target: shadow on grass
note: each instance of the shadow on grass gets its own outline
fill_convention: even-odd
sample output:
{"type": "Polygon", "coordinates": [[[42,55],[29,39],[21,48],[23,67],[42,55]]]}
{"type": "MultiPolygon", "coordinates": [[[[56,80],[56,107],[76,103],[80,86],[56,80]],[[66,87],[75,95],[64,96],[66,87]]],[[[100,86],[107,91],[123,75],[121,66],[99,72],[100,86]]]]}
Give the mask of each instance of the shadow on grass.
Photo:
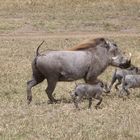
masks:
{"type": "MultiPolygon", "coordinates": [[[[64,103],[69,104],[73,103],[72,99],[62,98],[61,99],[57,99],[57,102],[53,104],[59,104],[64,103]]],[[[48,101],[40,102],[39,101],[34,104],[36,105],[40,105],[51,104],[53,103],[50,103],[49,99],[48,101]]]]}

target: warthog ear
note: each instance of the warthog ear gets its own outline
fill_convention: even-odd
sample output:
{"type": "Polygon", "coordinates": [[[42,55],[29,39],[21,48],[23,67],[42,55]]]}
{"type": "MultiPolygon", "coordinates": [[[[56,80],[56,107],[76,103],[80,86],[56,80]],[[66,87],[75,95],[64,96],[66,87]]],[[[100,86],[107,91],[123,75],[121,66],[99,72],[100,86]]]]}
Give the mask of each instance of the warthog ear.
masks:
{"type": "Polygon", "coordinates": [[[100,45],[104,46],[105,42],[106,43],[105,39],[103,38],[97,38],[95,39],[95,43],[96,45],[100,45]],[[102,44],[103,44],[103,45],[102,45],[102,44]]]}
{"type": "Polygon", "coordinates": [[[102,42],[106,42],[104,38],[99,38],[99,41],[102,42]]]}
{"type": "Polygon", "coordinates": [[[111,41],[106,40],[104,44],[104,47],[108,49],[106,50],[112,49],[110,48],[115,48],[116,47],[117,49],[117,44],[115,43],[109,42],[111,41]]]}
{"type": "Polygon", "coordinates": [[[103,47],[105,47],[108,51],[110,47],[110,42],[109,41],[105,41],[103,47]]]}

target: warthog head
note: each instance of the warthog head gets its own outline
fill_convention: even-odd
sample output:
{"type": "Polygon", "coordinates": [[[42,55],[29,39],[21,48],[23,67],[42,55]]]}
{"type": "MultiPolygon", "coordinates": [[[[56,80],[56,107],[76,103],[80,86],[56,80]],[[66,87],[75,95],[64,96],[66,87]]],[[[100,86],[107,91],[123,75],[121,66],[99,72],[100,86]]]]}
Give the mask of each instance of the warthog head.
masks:
{"type": "Polygon", "coordinates": [[[122,53],[121,52],[117,45],[114,43],[109,42],[111,41],[106,41],[108,48],[109,55],[110,63],[112,66],[116,66],[122,68],[126,68],[130,67],[131,63],[131,52],[129,58],[127,57],[122,53]]]}

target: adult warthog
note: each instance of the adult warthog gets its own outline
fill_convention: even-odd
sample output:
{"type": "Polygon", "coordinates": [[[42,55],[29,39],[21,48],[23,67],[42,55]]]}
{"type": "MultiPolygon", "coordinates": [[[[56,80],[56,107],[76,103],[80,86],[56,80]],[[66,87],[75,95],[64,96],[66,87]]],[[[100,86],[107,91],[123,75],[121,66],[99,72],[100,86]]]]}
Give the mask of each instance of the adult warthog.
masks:
{"type": "Polygon", "coordinates": [[[74,47],[67,50],[57,51],[48,51],[47,53],[43,54],[39,54],[39,49],[43,42],[41,43],[37,49],[35,59],[33,60],[32,67],[33,74],[32,75],[32,80],[28,81],[27,84],[27,99],[29,104],[32,100],[32,97],[31,88],[36,85],[40,83],[45,79],[47,79],[48,85],[47,89],[46,87],[46,92],[51,102],[52,103],[57,101],[52,95],[58,81],[72,81],[80,79],[84,79],[86,83],[93,84],[97,83],[97,77],[110,65],[122,68],[126,68],[130,66],[130,59],[129,59],[122,55],[121,51],[119,49],[116,44],[110,42],[110,41],[106,40],[103,38],[97,38],[95,39],[91,39],[84,42],[74,47]]]}

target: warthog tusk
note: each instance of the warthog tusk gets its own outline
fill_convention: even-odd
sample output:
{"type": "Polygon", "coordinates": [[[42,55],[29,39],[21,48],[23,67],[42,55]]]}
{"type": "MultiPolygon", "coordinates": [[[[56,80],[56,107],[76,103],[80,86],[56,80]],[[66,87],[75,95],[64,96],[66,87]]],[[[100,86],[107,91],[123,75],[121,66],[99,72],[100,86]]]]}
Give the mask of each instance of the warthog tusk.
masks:
{"type": "Polygon", "coordinates": [[[117,55],[116,57],[112,57],[113,60],[115,60],[119,57],[117,55]]]}
{"type": "Polygon", "coordinates": [[[131,59],[132,55],[132,53],[129,53],[129,59],[131,59]]]}

